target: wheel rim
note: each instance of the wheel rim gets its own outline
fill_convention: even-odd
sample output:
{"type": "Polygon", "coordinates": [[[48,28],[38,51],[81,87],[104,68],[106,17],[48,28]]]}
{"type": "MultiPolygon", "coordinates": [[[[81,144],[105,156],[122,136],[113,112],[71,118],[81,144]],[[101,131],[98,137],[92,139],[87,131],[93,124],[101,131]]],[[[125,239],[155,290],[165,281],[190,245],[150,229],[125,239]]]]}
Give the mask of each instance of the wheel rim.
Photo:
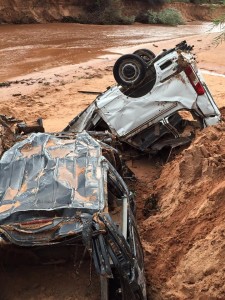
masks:
{"type": "Polygon", "coordinates": [[[130,83],[135,82],[140,75],[140,69],[138,65],[137,65],[133,62],[128,62],[130,63],[125,62],[120,66],[119,70],[119,74],[120,76],[125,82],[130,83]]]}
{"type": "Polygon", "coordinates": [[[147,63],[151,62],[151,60],[152,60],[156,57],[154,53],[151,51],[147,49],[141,49],[137,50],[133,53],[139,56],[147,63]]]}

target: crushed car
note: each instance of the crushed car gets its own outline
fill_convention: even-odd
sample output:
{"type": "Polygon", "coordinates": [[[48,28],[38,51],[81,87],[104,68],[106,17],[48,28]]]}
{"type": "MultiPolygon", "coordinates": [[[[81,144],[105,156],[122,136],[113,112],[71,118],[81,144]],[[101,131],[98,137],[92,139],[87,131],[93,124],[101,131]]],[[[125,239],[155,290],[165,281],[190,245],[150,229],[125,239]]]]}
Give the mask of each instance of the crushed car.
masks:
{"type": "Polygon", "coordinates": [[[190,144],[194,136],[195,129],[217,124],[220,120],[220,112],[206,84],[200,71],[197,67],[195,55],[193,53],[193,46],[189,46],[185,40],[171,49],[164,50],[157,56],[148,49],[139,49],[133,54],[122,55],[116,62],[113,69],[114,77],[118,84],[109,88],[103,93],[98,96],[96,100],[70,122],[64,131],[68,132],[97,131],[107,131],[114,135],[118,140],[135,148],[144,152],[153,153],[157,153],[166,148],[170,151],[174,148],[190,144]],[[183,112],[190,112],[191,119],[183,116],[183,112]]]}
{"type": "Polygon", "coordinates": [[[143,254],[134,216],[135,207],[133,196],[129,191],[126,184],[121,177],[123,170],[118,151],[90,136],[86,131],[76,135],[59,133],[54,135],[43,133],[33,133],[14,145],[4,153],[0,161],[0,242],[1,248],[15,245],[16,247],[32,249],[57,245],[74,247],[81,244],[89,251],[97,272],[100,276],[101,288],[101,299],[146,300],[146,290],[144,272],[143,254]]]}

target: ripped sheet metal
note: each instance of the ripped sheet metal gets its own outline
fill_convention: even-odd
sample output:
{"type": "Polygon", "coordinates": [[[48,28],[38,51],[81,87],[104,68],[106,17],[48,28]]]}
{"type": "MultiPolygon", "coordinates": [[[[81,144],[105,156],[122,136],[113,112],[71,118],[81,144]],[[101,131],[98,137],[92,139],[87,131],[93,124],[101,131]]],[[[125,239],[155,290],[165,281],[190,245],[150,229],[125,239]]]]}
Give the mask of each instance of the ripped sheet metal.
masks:
{"type": "Polygon", "coordinates": [[[136,98],[132,98],[124,95],[117,85],[108,90],[101,96],[96,99],[96,104],[98,108],[98,112],[114,134],[120,137],[125,137],[132,132],[136,130],[140,127],[144,127],[145,124],[149,126],[158,122],[165,116],[170,115],[175,112],[182,109],[192,110],[197,97],[195,91],[192,86],[188,83],[188,79],[182,73],[182,80],[177,80],[176,78],[169,80],[165,83],[160,83],[152,89],[151,93],[149,93],[142,97],[136,98]]]}
{"type": "Polygon", "coordinates": [[[33,134],[23,141],[16,144],[4,154],[0,162],[0,224],[4,223],[4,220],[16,213],[32,211],[54,211],[69,208],[80,209],[84,212],[99,210],[104,208],[104,187],[101,163],[103,158],[101,147],[96,141],[85,132],[77,134],[76,140],[63,140],[51,135],[43,133],[33,134]]]}

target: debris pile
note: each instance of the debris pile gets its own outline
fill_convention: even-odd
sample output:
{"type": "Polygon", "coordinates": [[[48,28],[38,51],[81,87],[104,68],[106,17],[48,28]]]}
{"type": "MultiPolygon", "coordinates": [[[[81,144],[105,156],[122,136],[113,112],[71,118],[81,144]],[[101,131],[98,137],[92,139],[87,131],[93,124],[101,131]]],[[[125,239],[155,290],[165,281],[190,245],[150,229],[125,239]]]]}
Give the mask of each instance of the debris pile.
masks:
{"type": "Polygon", "coordinates": [[[0,115],[0,158],[2,154],[11,147],[12,147],[15,142],[15,137],[14,133],[12,129],[15,120],[14,119],[14,118],[3,116],[5,115],[0,115]]]}
{"type": "MultiPolygon", "coordinates": [[[[192,144],[172,161],[163,166],[161,174],[153,183],[151,177],[145,180],[149,180],[149,184],[153,185],[153,194],[147,196],[152,206],[148,212],[149,202],[142,218],[139,211],[139,225],[141,229],[142,242],[145,252],[145,265],[148,284],[148,295],[154,299],[208,299],[209,295],[217,299],[224,299],[225,289],[224,255],[225,247],[225,230],[224,226],[225,216],[225,121],[214,127],[208,127],[198,133],[192,144]]],[[[1,133],[0,148],[1,154],[13,145],[17,141],[13,129],[18,120],[0,115],[0,127],[1,133]]],[[[147,182],[142,186],[143,182],[139,181],[137,189],[146,193],[147,182]]],[[[148,171],[154,171],[154,166],[148,165],[148,171]]],[[[144,173],[144,168],[140,165],[140,171],[144,173]]]]}

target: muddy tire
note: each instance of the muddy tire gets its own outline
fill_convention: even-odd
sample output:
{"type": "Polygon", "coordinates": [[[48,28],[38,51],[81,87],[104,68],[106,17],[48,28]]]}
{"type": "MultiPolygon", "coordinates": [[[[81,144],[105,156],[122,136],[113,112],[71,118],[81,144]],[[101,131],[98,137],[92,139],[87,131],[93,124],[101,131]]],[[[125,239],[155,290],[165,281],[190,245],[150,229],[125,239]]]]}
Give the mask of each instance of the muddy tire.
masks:
{"type": "Polygon", "coordinates": [[[139,56],[147,63],[148,63],[157,56],[150,50],[146,49],[139,49],[137,50],[132,54],[134,54],[139,56]]]}
{"type": "Polygon", "coordinates": [[[129,55],[124,55],[119,58],[116,62],[114,66],[113,71],[114,77],[118,84],[122,85],[123,86],[134,86],[139,84],[144,78],[146,74],[147,65],[143,59],[139,56],[134,54],[127,54],[129,55]]]}

